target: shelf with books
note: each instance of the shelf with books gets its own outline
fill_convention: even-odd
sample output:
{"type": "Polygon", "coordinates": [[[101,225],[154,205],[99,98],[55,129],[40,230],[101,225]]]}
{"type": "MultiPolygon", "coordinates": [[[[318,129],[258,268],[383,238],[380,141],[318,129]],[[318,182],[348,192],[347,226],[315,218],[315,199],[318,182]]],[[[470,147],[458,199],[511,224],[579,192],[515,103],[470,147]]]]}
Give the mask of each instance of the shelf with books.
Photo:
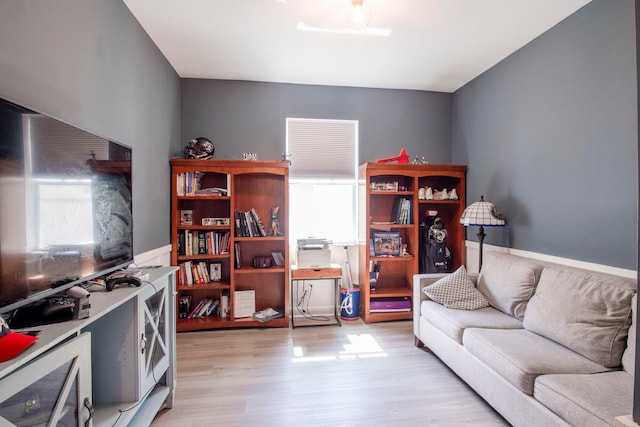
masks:
{"type": "Polygon", "coordinates": [[[359,167],[360,191],[359,219],[364,226],[360,229],[359,269],[361,286],[360,307],[361,316],[366,323],[393,320],[412,319],[411,309],[404,307],[398,310],[373,308],[371,302],[380,303],[382,299],[393,298],[405,302],[412,297],[412,276],[421,271],[424,256],[423,234],[425,217],[437,211],[448,227],[447,247],[452,253],[451,269],[456,268],[464,263],[464,231],[456,222],[464,207],[466,165],[453,165],[366,163],[359,167]],[[453,189],[454,198],[448,197],[453,189]]]}
{"type": "Polygon", "coordinates": [[[227,295],[229,313],[225,316],[212,314],[199,318],[177,317],[177,331],[239,327],[288,327],[289,258],[287,240],[288,166],[287,162],[263,161],[206,160],[173,159],[171,163],[172,173],[172,235],[175,239],[172,254],[172,264],[180,267],[177,302],[183,297],[189,297],[195,305],[206,299],[220,300],[223,295],[227,295]],[[233,318],[234,294],[238,291],[255,291],[255,311],[271,308],[281,310],[288,315],[264,323],[248,318],[233,318]],[[212,279],[214,265],[219,275],[217,280],[212,279]],[[281,265],[274,264],[277,257],[281,265]]]}

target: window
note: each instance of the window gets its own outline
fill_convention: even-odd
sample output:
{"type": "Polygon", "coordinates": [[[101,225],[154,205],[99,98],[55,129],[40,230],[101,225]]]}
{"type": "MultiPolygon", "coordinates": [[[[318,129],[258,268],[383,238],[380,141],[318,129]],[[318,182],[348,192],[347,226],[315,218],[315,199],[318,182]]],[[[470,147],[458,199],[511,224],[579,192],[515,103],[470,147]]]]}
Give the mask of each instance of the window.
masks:
{"type": "Polygon", "coordinates": [[[92,211],[93,207],[92,185],[90,180],[68,180],[59,179],[55,180],[35,180],[35,212],[39,217],[35,224],[40,224],[37,234],[37,239],[35,245],[36,249],[44,249],[50,246],[65,245],[92,244],[94,240],[93,222],[85,220],[93,217],[92,211]]]}
{"type": "Polygon", "coordinates": [[[292,245],[300,238],[319,237],[330,239],[336,244],[355,243],[357,238],[356,216],[357,210],[357,182],[358,122],[351,120],[331,120],[288,118],[286,122],[286,149],[292,163],[290,169],[289,232],[292,245]]]}

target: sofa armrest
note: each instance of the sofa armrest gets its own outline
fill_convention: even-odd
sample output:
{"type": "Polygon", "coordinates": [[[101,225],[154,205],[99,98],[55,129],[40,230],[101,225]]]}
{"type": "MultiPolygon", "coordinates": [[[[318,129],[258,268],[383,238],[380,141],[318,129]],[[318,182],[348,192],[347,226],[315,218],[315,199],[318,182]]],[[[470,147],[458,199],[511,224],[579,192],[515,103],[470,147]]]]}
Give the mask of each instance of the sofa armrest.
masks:
{"type": "Polygon", "coordinates": [[[415,274],[413,277],[413,296],[412,300],[413,308],[413,316],[414,336],[419,338],[419,329],[420,309],[422,301],[429,299],[422,291],[422,288],[437,281],[447,275],[447,273],[435,273],[433,274],[415,274]]]}
{"type": "MultiPolygon", "coordinates": [[[[422,291],[423,288],[450,274],[448,273],[435,273],[433,274],[415,274],[413,277],[413,296],[412,300],[413,308],[413,317],[414,335],[419,338],[419,331],[420,309],[422,301],[430,299],[422,291]]],[[[474,285],[477,285],[478,274],[468,274],[474,285]]]]}

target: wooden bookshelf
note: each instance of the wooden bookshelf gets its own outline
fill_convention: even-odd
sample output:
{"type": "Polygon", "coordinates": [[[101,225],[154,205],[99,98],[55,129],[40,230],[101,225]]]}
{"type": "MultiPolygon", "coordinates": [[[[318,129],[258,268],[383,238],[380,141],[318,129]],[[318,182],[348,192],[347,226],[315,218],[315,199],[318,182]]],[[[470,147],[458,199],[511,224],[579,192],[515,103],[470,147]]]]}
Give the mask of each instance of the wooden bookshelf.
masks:
{"type": "Polygon", "coordinates": [[[413,313],[409,311],[387,312],[371,312],[371,301],[383,298],[412,298],[412,275],[423,271],[425,218],[434,210],[442,221],[447,232],[446,245],[451,254],[448,271],[453,271],[466,262],[464,228],[458,223],[465,205],[466,184],[465,180],[467,167],[462,165],[403,164],[381,163],[365,163],[359,167],[360,191],[359,221],[361,233],[359,255],[359,281],[361,285],[360,306],[360,315],[366,323],[412,319],[413,313]],[[398,255],[390,255],[371,253],[372,240],[375,232],[397,233],[407,252],[398,255]],[[421,190],[430,186],[433,190],[456,189],[458,200],[427,200],[420,197],[421,190]],[[408,223],[398,223],[398,202],[402,199],[408,200],[408,223]],[[374,289],[370,286],[370,268],[371,264],[378,264],[380,269],[374,289]]]}
{"type": "MultiPolygon", "coordinates": [[[[211,264],[221,264],[221,280],[189,283],[184,274],[177,272],[177,308],[181,298],[191,296],[191,309],[201,300],[207,298],[218,300],[224,295],[229,296],[229,316],[220,316],[216,311],[203,318],[182,318],[177,310],[177,331],[246,327],[288,327],[289,311],[289,253],[287,237],[288,233],[288,163],[272,161],[201,160],[172,159],[171,164],[172,174],[172,265],[180,267],[189,262],[210,268],[211,264]],[[254,290],[256,311],[273,308],[283,311],[285,316],[262,323],[249,318],[234,318],[234,291],[254,290]],[[236,212],[254,211],[267,234],[271,231],[271,209],[279,206],[278,218],[281,234],[263,236],[259,234],[245,235],[236,227],[236,212]],[[187,253],[184,240],[187,233],[199,236],[208,233],[217,236],[228,235],[227,244],[217,250],[193,251],[187,253]],[[255,268],[252,264],[254,257],[271,257],[271,252],[281,252],[285,265],[277,266],[273,259],[271,267],[255,268]],[[203,218],[229,219],[229,224],[203,225],[203,218]],[[192,223],[181,222],[183,211],[188,211],[192,223]],[[192,176],[197,176],[197,180],[187,183],[192,176]],[[223,190],[216,194],[214,188],[223,190]]],[[[207,244],[205,236],[205,248],[216,248],[207,244]]]]}

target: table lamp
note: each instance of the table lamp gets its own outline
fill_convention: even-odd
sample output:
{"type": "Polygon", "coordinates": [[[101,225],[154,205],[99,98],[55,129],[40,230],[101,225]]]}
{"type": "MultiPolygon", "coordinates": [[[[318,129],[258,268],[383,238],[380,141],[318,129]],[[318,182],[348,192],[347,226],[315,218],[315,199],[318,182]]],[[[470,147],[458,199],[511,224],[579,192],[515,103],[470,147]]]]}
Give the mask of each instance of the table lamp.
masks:
{"type": "Polygon", "coordinates": [[[484,226],[504,226],[505,222],[504,218],[493,203],[484,201],[483,195],[481,196],[480,201],[472,203],[463,212],[460,218],[460,223],[464,226],[480,226],[479,230],[477,234],[479,241],[479,271],[482,267],[483,247],[483,240],[486,235],[484,232],[484,226]]]}

